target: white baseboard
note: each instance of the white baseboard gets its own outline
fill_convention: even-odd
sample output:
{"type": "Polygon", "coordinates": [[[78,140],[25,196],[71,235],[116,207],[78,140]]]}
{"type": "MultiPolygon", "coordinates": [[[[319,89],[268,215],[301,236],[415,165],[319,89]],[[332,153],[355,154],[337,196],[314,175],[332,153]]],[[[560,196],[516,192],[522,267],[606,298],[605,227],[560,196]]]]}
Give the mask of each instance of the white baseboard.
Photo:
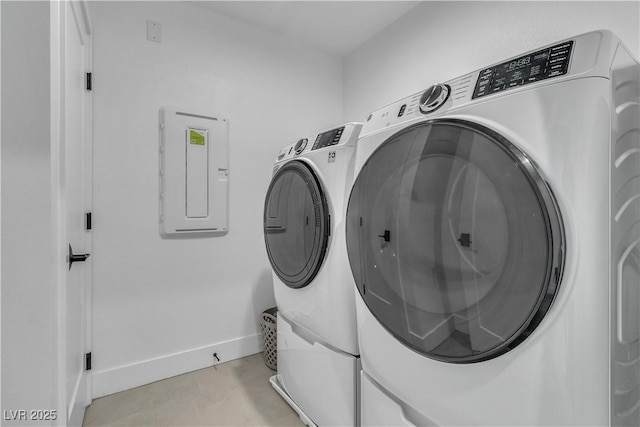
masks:
{"type": "Polygon", "coordinates": [[[263,344],[262,333],[240,338],[163,356],[92,373],[92,395],[93,399],[133,388],[178,375],[218,364],[257,353],[263,351],[263,344]],[[220,362],[213,363],[213,352],[218,354],[220,362]]]}

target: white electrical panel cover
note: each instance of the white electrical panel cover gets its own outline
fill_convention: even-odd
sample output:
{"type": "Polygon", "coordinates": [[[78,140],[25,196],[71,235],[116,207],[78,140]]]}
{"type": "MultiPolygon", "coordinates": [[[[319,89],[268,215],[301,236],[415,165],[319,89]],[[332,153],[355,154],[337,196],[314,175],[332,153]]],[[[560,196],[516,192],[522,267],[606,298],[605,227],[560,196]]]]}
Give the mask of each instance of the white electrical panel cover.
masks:
{"type": "Polygon", "coordinates": [[[211,115],[196,113],[169,107],[163,107],[160,111],[159,166],[160,234],[165,237],[181,235],[222,235],[228,232],[228,195],[229,173],[228,138],[228,120],[211,115]]]}

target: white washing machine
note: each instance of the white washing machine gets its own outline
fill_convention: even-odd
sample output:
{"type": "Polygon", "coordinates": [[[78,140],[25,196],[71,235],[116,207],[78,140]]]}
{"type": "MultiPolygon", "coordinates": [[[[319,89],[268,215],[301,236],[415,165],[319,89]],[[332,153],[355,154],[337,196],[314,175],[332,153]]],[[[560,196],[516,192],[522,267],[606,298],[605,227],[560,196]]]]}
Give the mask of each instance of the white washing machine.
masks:
{"type": "Polygon", "coordinates": [[[344,218],[348,194],[352,182],[356,142],[362,127],[361,123],[348,123],[340,127],[306,137],[280,151],[274,167],[274,174],[266,197],[264,215],[264,231],[266,248],[273,270],[274,292],[278,308],[277,329],[277,345],[278,373],[270,380],[275,387],[309,425],[354,425],[357,421],[359,357],[355,311],[354,284],[346,254],[344,218]]]}
{"type": "Polygon", "coordinates": [[[348,253],[357,288],[356,300],[361,358],[361,425],[513,426],[518,425],[639,425],[640,233],[640,80],[638,63],[610,31],[597,31],[565,40],[437,85],[373,112],[367,119],[357,148],[354,186],[348,203],[346,229],[348,253]]]}

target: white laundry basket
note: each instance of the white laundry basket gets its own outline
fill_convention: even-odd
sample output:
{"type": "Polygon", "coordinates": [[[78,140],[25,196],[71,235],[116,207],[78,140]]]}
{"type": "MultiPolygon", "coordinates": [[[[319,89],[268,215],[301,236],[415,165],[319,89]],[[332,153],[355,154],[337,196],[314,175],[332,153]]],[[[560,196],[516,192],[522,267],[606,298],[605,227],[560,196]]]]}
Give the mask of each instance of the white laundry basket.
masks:
{"type": "Polygon", "coordinates": [[[277,308],[273,307],[264,311],[261,316],[260,324],[264,342],[264,357],[265,363],[271,370],[277,370],[277,333],[276,326],[277,308]]]}

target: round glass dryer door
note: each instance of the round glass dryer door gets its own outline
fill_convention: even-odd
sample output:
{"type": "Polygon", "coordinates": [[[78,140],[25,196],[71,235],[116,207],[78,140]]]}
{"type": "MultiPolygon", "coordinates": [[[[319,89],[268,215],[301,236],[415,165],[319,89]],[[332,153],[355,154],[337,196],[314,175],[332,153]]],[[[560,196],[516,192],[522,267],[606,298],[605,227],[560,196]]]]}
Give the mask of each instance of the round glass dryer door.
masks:
{"type": "Polygon", "coordinates": [[[437,360],[454,363],[469,363],[490,359],[511,350],[529,335],[541,321],[555,296],[562,271],[564,236],[560,217],[552,193],[534,166],[520,150],[491,130],[469,122],[456,120],[434,120],[412,126],[392,136],[373,153],[358,175],[349,200],[346,225],[348,254],[357,287],[368,308],[381,324],[398,339],[419,353],[437,360]]]}
{"type": "Polygon", "coordinates": [[[303,162],[295,160],[287,163],[275,174],[268,189],[264,211],[264,237],[269,260],[276,275],[290,288],[301,288],[308,285],[316,275],[322,264],[327,249],[329,230],[329,219],[327,202],[318,179],[312,169],[303,162]]]}

